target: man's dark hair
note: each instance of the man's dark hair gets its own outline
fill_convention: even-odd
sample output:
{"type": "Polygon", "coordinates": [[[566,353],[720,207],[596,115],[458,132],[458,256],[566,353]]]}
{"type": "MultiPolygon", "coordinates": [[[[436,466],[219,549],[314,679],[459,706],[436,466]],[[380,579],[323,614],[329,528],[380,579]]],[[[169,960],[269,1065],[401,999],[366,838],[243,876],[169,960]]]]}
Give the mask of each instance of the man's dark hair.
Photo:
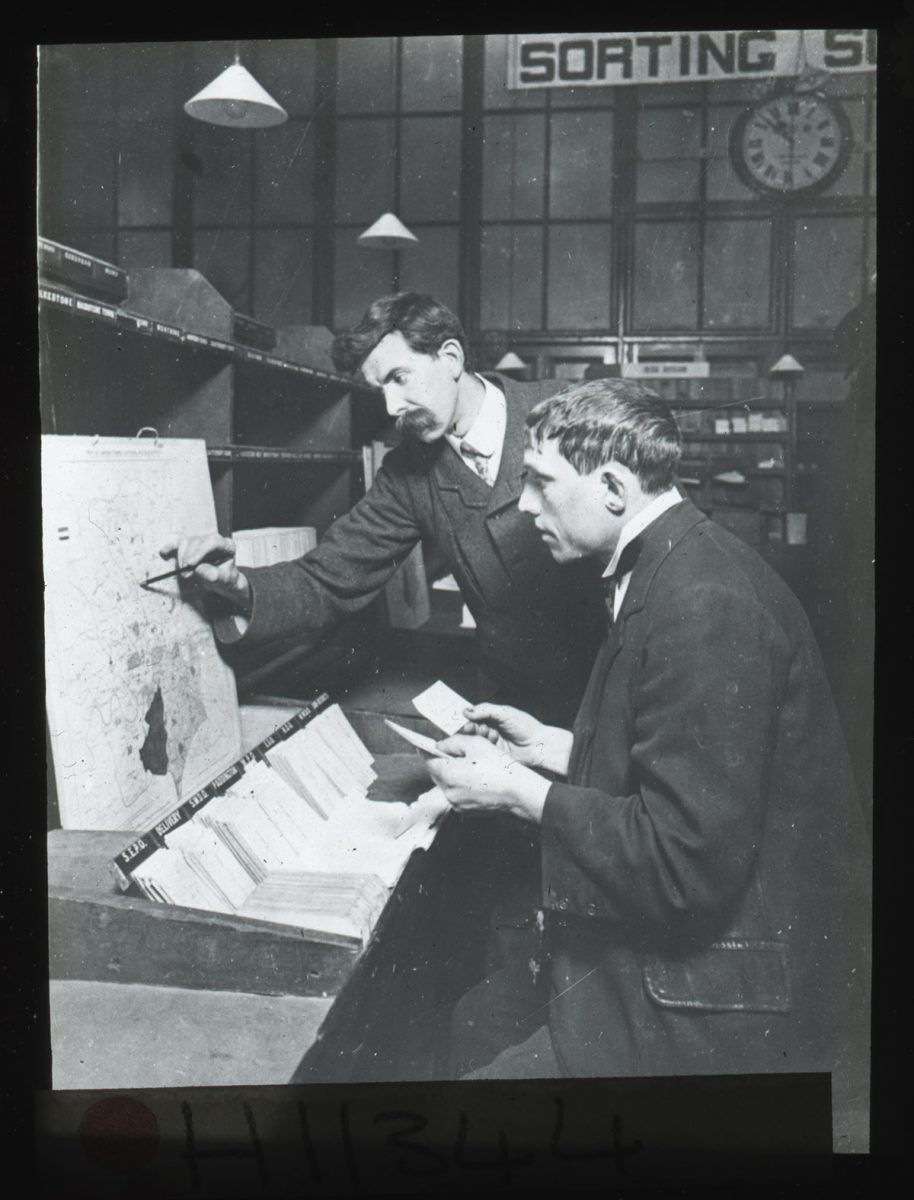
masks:
{"type": "Polygon", "coordinates": [[[528,437],[533,445],[541,447],[546,440],[554,440],[562,456],[581,474],[589,473],[611,460],[621,463],[637,475],[645,492],[653,494],[673,486],[681,453],[681,436],[673,415],[663,400],[648,388],[626,379],[610,378],[591,380],[575,385],[537,404],[527,416],[528,437]]]}
{"type": "Polygon", "coordinates": [[[354,375],[381,340],[391,332],[399,332],[414,352],[434,355],[446,340],[455,339],[461,344],[465,357],[469,361],[467,338],[461,322],[451,310],[430,295],[414,292],[404,292],[378,298],[352,329],[337,333],[330,350],[337,370],[344,374],[354,375]]]}

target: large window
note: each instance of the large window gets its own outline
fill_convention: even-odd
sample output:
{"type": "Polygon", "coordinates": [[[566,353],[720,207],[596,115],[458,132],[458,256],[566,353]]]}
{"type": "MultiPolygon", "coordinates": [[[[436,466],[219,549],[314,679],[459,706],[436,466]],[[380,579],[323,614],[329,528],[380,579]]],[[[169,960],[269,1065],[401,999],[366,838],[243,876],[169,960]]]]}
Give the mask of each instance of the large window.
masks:
{"type": "Polygon", "coordinates": [[[844,172],[828,190],[789,210],[746,186],[733,168],[729,147],[732,126],[748,103],[759,97],[758,84],[742,82],[543,90],[512,94],[497,82],[504,79],[504,38],[486,38],[481,204],[482,290],[479,319],[482,330],[615,334],[621,324],[626,334],[742,332],[778,336],[789,330],[830,327],[857,301],[872,253],[872,235],[864,223],[873,216],[873,81],[863,74],[831,79],[828,90],[846,109],[854,134],[853,150],[844,172]],[[787,211],[809,213],[809,219],[788,220],[787,211]]]}
{"type": "Polygon", "coordinates": [[[336,328],[354,323],[373,299],[400,288],[429,291],[456,308],[459,290],[459,255],[462,188],[462,132],[461,128],[463,39],[456,36],[439,37],[346,39],[338,42],[335,142],[335,164],[333,316],[336,328]],[[386,211],[393,211],[419,241],[403,251],[368,249],[358,245],[358,236],[386,211]]]}

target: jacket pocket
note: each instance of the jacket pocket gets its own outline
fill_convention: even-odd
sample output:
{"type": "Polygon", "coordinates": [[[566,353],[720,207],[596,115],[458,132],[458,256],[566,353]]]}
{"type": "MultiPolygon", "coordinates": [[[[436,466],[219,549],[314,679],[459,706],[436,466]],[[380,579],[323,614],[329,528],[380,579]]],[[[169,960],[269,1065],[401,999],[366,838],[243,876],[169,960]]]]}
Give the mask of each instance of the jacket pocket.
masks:
{"type": "Polygon", "coordinates": [[[786,942],[728,939],[713,944],[703,951],[682,959],[651,959],[644,962],[642,972],[644,986],[651,1000],[660,1007],[713,1012],[789,1012],[791,1007],[789,951],[786,942]]]}

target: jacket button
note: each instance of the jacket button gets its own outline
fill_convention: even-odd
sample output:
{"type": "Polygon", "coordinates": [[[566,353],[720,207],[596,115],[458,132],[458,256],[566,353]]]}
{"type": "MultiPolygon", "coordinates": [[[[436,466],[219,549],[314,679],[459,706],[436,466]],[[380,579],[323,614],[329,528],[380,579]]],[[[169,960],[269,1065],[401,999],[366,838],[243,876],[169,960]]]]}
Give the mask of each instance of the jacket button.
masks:
{"type": "Polygon", "coordinates": [[[595,903],[589,903],[587,907],[587,915],[592,917],[596,915],[597,907],[595,903]]]}

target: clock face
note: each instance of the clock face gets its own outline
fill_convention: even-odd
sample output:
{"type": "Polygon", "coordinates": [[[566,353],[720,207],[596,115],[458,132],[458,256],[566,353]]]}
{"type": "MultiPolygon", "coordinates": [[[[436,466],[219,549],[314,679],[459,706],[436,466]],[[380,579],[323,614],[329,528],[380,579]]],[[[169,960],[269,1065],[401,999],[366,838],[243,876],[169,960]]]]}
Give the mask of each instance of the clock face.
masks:
{"type": "Polygon", "coordinates": [[[731,138],[731,153],[736,170],[746,184],[756,190],[775,195],[797,195],[821,190],[834,181],[844,168],[850,150],[851,132],[846,114],[841,106],[814,95],[787,94],[773,97],[745,111],[734,125],[731,138]]]}

